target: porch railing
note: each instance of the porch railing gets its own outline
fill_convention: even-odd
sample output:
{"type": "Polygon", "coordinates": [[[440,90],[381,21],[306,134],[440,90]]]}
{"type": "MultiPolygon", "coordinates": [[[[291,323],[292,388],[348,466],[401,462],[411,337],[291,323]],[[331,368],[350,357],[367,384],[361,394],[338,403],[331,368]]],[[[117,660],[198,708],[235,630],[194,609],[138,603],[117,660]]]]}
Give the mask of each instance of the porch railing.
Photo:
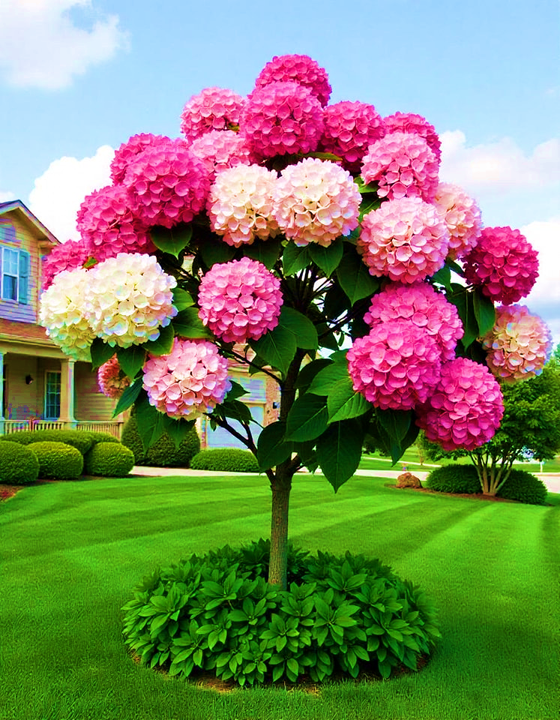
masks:
{"type": "Polygon", "coordinates": [[[111,434],[120,439],[122,430],[123,422],[119,421],[76,421],[72,422],[60,421],[28,420],[9,420],[5,419],[0,421],[0,433],[5,435],[24,430],[32,431],[41,430],[53,430],[74,429],[86,431],[106,432],[111,434]]]}

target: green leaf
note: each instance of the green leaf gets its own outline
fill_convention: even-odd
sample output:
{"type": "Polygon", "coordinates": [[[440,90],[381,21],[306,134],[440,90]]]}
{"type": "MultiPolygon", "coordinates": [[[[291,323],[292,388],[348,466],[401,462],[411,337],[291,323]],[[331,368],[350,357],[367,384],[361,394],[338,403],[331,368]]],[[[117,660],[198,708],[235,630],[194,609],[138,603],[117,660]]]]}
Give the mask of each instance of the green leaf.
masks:
{"type": "Polygon", "coordinates": [[[237,399],[242,396],[247,394],[249,392],[239,383],[234,381],[230,381],[231,387],[227,394],[225,399],[229,401],[237,399]]]}
{"type": "Polygon", "coordinates": [[[172,440],[177,450],[178,450],[182,442],[185,438],[188,432],[193,428],[195,421],[187,421],[183,419],[178,419],[172,418],[166,415],[163,415],[163,420],[164,430],[172,440]]]}
{"type": "Polygon", "coordinates": [[[285,277],[294,274],[308,266],[311,262],[311,258],[307,247],[297,247],[294,242],[288,242],[288,243],[283,252],[283,269],[285,277]]]}
{"type": "Polygon", "coordinates": [[[150,229],[151,238],[154,244],[157,248],[178,258],[181,252],[189,243],[192,237],[192,225],[181,224],[172,228],[168,228],[161,226],[156,226],[150,229]]]}
{"type": "Polygon", "coordinates": [[[343,242],[341,238],[338,238],[327,247],[315,244],[311,244],[308,248],[311,258],[327,277],[330,277],[339,264],[343,256],[343,242]]]}
{"type": "Polygon", "coordinates": [[[329,423],[359,417],[373,408],[372,404],[366,400],[364,396],[354,390],[351,378],[349,376],[340,380],[333,385],[328,395],[327,402],[329,417],[329,423]]]}
{"type": "Polygon", "coordinates": [[[324,368],[332,364],[330,359],[320,358],[309,363],[302,368],[298,376],[296,383],[296,387],[300,392],[302,394],[308,391],[309,386],[316,375],[324,368]]]}
{"type": "Polygon", "coordinates": [[[287,423],[286,440],[293,440],[297,442],[303,442],[317,438],[326,430],[328,421],[328,412],[324,398],[315,395],[305,394],[296,400],[289,413],[287,419],[287,423]]]}
{"type": "Polygon", "coordinates": [[[293,451],[293,442],[285,442],[286,423],[278,421],[267,425],[262,431],[258,439],[257,446],[257,459],[261,470],[266,470],[276,466],[288,459],[291,455],[293,451]]]}
{"type": "Polygon", "coordinates": [[[142,369],[146,359],[146,352],[143,345],[134,345],[127,348],[119,348],[117,351],[117,355],[119,364],[124,373],[132,380],[134,380],[139,371],[142,369]]]}
{"type": "Polygon", "coordinates": [[[481,288],[476,288],[473,293],[473,307],[474,313],[478,326],[478,337],[482,337],[492,330],[496,321],[496,314],[493,302],[483,294],[481,288]]]}
{"type": "Polygon", "coordinates": [[[377,291],[380,285],[379,279],[372,276],[364,262],[355,250],[351,250],[345,254],[336,271],[336,275],[341,287],[351,301],[352,305],[363,298],[370,297],[377,291]]]}
{"type": "Polygon", "coordinates": [[[382,410],[377,409],[376,414],[379,424],[388,436],[391,456],[394,464],[398,461],[402,455],[406,446],[403,447],[403,443],[413,424],[412,419],[412,411],[404,411],[388,409],[382,410]]]}
{"type": "Polygon", "coordinates": [[[171,324],[160,329],[160,335],[156,340],[148,341],[141,346],[152,355],[159,356],[168,355],[172,350],[174,339],[174,334],[173,327],[171,324]]]}
{"type": "Polygon", "coordinates": [[[282,306],[278,325],[288,330],[294,335],[297,347],[308,350],[316,350],[318,346],[318,336],[316,328],[310,319],[296,310],[286,306],[282,306]]]}
{"type": "Polygon", "coordinates": [[[334,385],[341,380],[349,379],[347,364],[332,362],[326,367],[318,372],[311,382],[308,392],[317,395],[327,396],[331,391],[334,385]]]}
{"type": "Polygon", "coordinates": [[[92,362],[92,369],[96,369],[112,358],[115,354],[117,350],[104,342],[99,338],[95,338],[90,347],[92,362]]]}
{"type": "Polygon", "coordinates": [[[261,359],[284,374],[286,374],[291,362],[295,355],[297,348],[296,340],[292,331],[279,324],[271,331],[265,334],[257,340],[250,341],[249,344],[261,359]]]}
{"type": "Polygon", "coordinates": [[[377,195],[369,194],[362,198],[362,201],[360,205],[359,218],[360,223],[363,220],[364,216],[377,209],[381,206],[383,200],[377,197],[377,195]]]}
{"type": "Polygon", "coordinates": [[[473,304],[473,294],[467,291],[466,287],[452,282],[451,287],[452,292],[447,296],[448,301],[455,305],[464,328],[464,334],[461,340],[463,346],[466,350],[478,336],[478,323],[476,319],[473,304]]]}
{"type": "Polygon", "coordinates": [[[354,181],[358,187],[360,194],[376,193],[378,189],[378,183],[372,183],[366,184],[361,176],[357,176],[354,181]]]}
{"type": "Polygon", "coordinates": [[[355,419],[332,423],[317,441],[317,454],[319,465],[325,476],[336,492],[344,483],[354,475],[361,459],[364,434],[361,423],[355,419]]]}
{"type": "Polygon", "coordinates": [[[270,238],[264,241],[260,240],[255,240],[252,245],[247,245],[244,249],[244,254],[249,257],[260,262],[266,266],[269,270],[273,269],[278,259],[282,247],[281,242],[281,238],[270,238]]]}
{"type": "Polygon", "coordinates": [[[432,280],[437,283],[444,286],[446,289],[451,290],[451,271],[449,266],[446,264],[441,268],[437,272],[432,275],[432,280]]]}
{"type": "Polygon", "coordinates": [[[136,418],[138,430],[142,441],[143,446],[146,452],[165,432],[164,421],[164,415],[158,411],[149,402],[146,395],[141,400],[136,403],[136,418]]]}
{"type": "Polygon", "coordinates": [[[212,334],[203,324],[198,315],[198,309],[195,307],[189,307],[179,312],[171,322],[174,333],[178,336],[189,339],[212,338],[212,334]]]}
{"type": "Polygon", "coordinates": [[[199,251],[203,261],[209,269],[216,263],[223,263],[231,261],[234,257],[235,253],[235,249],[213,234],[204,237],[200,243],[199,251]]]}
{"type": "Polygon", "coordinates": [[[179,312],[185,309],[194,305],[194,301],[192,297],[188,292],[181,288],[176,287],[172,289],[173,303],[174,306],[177,310],[179,312]]]}
{"type": "Polygon", "coordinates": [[[113,417],[114,417],[123,412],[131,406],[132,406],[139,396],[142,391],[143,386],[142,379],[138,378],[130,385],[125,389],[118,402],[113,412],[113,417]]]}
{"type": "Polygon", "coordinates": [[[217,407],[215,411],[220,413],[226,417],[232,418],[241,422],[249,424],[253,421],[250,408],[242,402],[235,400],[226,400],[217,407]]]}

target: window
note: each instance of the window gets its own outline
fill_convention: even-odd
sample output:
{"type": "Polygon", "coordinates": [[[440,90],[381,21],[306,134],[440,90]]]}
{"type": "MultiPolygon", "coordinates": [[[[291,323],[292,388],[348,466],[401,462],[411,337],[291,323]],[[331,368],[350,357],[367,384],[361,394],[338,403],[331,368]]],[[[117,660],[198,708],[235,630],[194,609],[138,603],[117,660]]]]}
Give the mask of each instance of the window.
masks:
{"type": "Polygon", "coordinates": [[[1,296],[3,300],[18,302],[22,304],[28,304],[29,266],[30,257],[29,252],[3,247],[1,259],[1,283],[2,285],[1,296]]]}
{"type": "Polygon", "coordinates": [[[61,381],[61,372],[55,372],[47,371],[45,381],[45,410],[44,415],[46,420],[58,420],[60,413],[61,381]]]}

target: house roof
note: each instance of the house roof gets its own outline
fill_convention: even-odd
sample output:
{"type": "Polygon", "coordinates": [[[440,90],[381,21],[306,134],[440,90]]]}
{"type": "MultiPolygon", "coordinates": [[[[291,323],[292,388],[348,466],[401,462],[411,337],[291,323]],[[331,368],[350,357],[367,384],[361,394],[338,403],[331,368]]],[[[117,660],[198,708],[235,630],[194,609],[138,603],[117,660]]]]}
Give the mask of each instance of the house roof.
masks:
{"type": "Polygon", "coordinates": [[[9,212],[13,212],[17,213],[21,221],[31,227],[34,231],[40,235],[39,239],[47,241],[58,246],[60,242],[38,219],[26,206],[21,200],[12,200],[12,201],[0,202],[0,217],[9,212]]]}

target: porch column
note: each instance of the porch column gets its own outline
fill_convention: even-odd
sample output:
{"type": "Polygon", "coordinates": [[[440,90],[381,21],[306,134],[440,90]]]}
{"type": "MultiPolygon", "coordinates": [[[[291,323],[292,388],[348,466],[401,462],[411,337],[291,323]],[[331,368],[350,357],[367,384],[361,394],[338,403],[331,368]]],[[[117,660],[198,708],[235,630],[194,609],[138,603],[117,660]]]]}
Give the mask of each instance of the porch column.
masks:
{"type": "Polygon", "coordinates": [[[3,380],[4,376],[4,352],[0,352],[0,434],[4,434],[4,418],[3,414],[4,400],[4,384],[3,380]]]}
{"type": "Polygon", "coordinates": [[[60,421],[67,423],[72,427],[76,427],[76,422],[74,416],[74,399],[75,395],[74,382],[74,371],[75,361],[71,359],[66,360],[61,360],[61,387],[60,410],[60,421]]]}

